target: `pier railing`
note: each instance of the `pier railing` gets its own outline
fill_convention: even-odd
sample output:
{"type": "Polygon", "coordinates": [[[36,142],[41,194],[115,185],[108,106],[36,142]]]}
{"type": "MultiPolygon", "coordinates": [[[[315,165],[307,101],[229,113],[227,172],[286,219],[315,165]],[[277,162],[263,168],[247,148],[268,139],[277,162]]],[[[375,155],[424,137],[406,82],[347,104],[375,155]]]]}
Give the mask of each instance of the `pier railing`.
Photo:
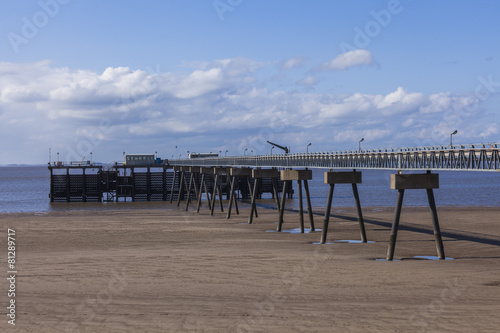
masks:
{"type": "Polygon", "coordinates": [[[262,155],[183,159],[169,160],[169,165],[196,166],[223,166],[246,167],[267,167],[294,168],[298,167],[340,169],[374,169],[397,170],[451,170],[474,171],[500,171],[500,154],[499,143],[487,144],[423,147],[350,151],[262,155]]]}

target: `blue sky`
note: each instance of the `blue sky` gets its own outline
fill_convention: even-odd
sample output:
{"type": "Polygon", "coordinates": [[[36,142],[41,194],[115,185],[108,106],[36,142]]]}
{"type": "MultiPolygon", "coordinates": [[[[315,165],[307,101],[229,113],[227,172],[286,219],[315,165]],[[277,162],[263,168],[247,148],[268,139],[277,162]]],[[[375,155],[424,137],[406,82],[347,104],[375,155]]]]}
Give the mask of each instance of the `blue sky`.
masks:
{"type": "Polygon", "coordinates": [[[246,149],[255,153],[269,153],[268,139],[289,146],[293,152],[304,151],[307,144],[312,143],[310,150],[323,151],[354,149],[362,136],[364,148],[379,148],[447,144],[451,131],[458,129],[456,143],[498,142],[500,130],[498,110],[500,85],[499,1],[287,1],[281,0],[131,1],[42,0],[17,2],[4,0],[0,17],[0,134],[3,143],[0,163],[47,163],[49,147],[67,160],[88,159],[91,150],[95,160],[108,162],[121,160],[123,151],[131,153],[158,153],[161,157],[172,158],[189,151],[203,152],[228,150],[230,155],[240,155],[246,149]]]}

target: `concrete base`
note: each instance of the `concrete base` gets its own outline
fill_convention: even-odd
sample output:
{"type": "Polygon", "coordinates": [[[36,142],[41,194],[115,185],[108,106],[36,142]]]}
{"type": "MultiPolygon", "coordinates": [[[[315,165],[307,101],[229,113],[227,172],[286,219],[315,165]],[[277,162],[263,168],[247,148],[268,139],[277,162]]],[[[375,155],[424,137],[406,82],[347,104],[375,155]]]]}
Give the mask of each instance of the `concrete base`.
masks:
{"type": "Polygon", "coordinates": [[[203,167],[195,166],[191,166],[193,167],[189,167],[189,171],[192,173],[200,173],[202,168],[203,167]]]}
{"type": "Polygon", "coordinates": [[[396,190],[405,189],[435,189],[439,188],[439,174],[425,173],[427,174],[391,174],[391,189],[398,189],[396,190]]]}
{"type": "Polygon", "coordinates": [[[201,167],[201,173],[208,174],[213,174],[213,168],[209,167],[201,167]]]}
{"type": "Polygon", "coordinates": [[[351,172],[325,172],[324,175],[324,183],[327,184],[347,184],[362,183],[362,173],[360,172],[353,171],[351,172]]]}
{"type": "Polygon", "coordinates": [[[277,169],[253,169],[252,172],[252,177],[255,178],[277,178],[279,174],[277,169]]]}
{"type": "Polygon", "coordinates": [[[242,176],[251,177],[252,175],[252,168],[230,168],[230,175],[234,177],[237,176],[242,176]]]}
{"type": "Polygon", "coordinates": [[[281,180],[285,181],[300,180],[312,180],[312,170],[281,170],[281,180]]]}

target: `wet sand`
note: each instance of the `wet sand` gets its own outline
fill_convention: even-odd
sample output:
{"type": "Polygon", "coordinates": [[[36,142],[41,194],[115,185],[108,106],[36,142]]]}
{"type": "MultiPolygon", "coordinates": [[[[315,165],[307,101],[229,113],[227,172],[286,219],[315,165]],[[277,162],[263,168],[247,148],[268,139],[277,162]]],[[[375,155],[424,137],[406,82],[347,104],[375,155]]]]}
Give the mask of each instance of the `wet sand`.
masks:
{"type": "MultiPolygon", "coordinates": [[[[224,213],[217,212],[211,217],[205,205],[200,214],[185,211],[167,203],[160,209],[141,209],[141,202],[132,210],[75,211],[40,214],[14,214],[0,215],[3,270],[7,274],[7,228],[16,230],[16,326],[9,325],[6,315],[8,280],[1,282],[2,332],[497,332],[500,322],[500,208],[438,208],[446,255],[454,260],[418,260],[413,256],[437,256],[429,211],[425,208],[403,208],[394,262],[376,261],[385,258],[394,209],[367,207],[364,211],[368,244],[339,243],[334,240],[360,240],[359,231],[354,208],[341,208],[332,211],[327,245],[313,245],[320,240],[320,232],[301,234],[266,232],[276,228],[277,211],[260,207],[253,225],[246,224],[250,206],[241,203],[240,213],[227,220],[224,213]]],[[[286,211],[284,229],[298,228],[298,212],[286,211]]],[[[322,228],[322,210],[315,216],[316,228],[322,228]]]]}

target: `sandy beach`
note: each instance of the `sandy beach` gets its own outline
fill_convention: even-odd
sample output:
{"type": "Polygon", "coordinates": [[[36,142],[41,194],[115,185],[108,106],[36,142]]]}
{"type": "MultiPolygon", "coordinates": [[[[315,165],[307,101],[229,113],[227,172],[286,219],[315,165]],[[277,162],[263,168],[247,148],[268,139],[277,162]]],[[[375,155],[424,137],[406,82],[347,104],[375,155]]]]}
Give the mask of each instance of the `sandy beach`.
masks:
{"type": "MultiPolygon", "coordinates": [[[[442,261],[417,259],[413,256],[437,256],[428,208],[403,208],[394,262],[376,261],[385,258],[393,213],[393,208],[363,208],[369,244],[344,243],[337,240],[359,240],[359,229],[353,207],[332,210],[328,240],[333,244],[317,245],[321,232],[302,234],[268,232],[276,229],[277,211],[260,207],[252,225],[247,224],[249,205],[241,203],[240,214],[228,219],[221,211],[210,217],[206,205],[198,215],[165,202],[151,210],[144,203],[135,203],[133,210],[79,210],[33,214],[0,214],[4,277],[7,270],[7,231],[14,228],[16,241],[16,326],[9,324],[7,314],[9,281],[3,279],[1,286],[2,322],[0,326],[2,332],[497,332],[500,325],[500,208],[438,208],[446,256],[454,259],[442,261]]],[[[298,212],[286,211],[284,229],[299,227],[298,212]]],[[[317,209],[315,217],[316,227],[322,228],[322,211],[317,209]]]]}

